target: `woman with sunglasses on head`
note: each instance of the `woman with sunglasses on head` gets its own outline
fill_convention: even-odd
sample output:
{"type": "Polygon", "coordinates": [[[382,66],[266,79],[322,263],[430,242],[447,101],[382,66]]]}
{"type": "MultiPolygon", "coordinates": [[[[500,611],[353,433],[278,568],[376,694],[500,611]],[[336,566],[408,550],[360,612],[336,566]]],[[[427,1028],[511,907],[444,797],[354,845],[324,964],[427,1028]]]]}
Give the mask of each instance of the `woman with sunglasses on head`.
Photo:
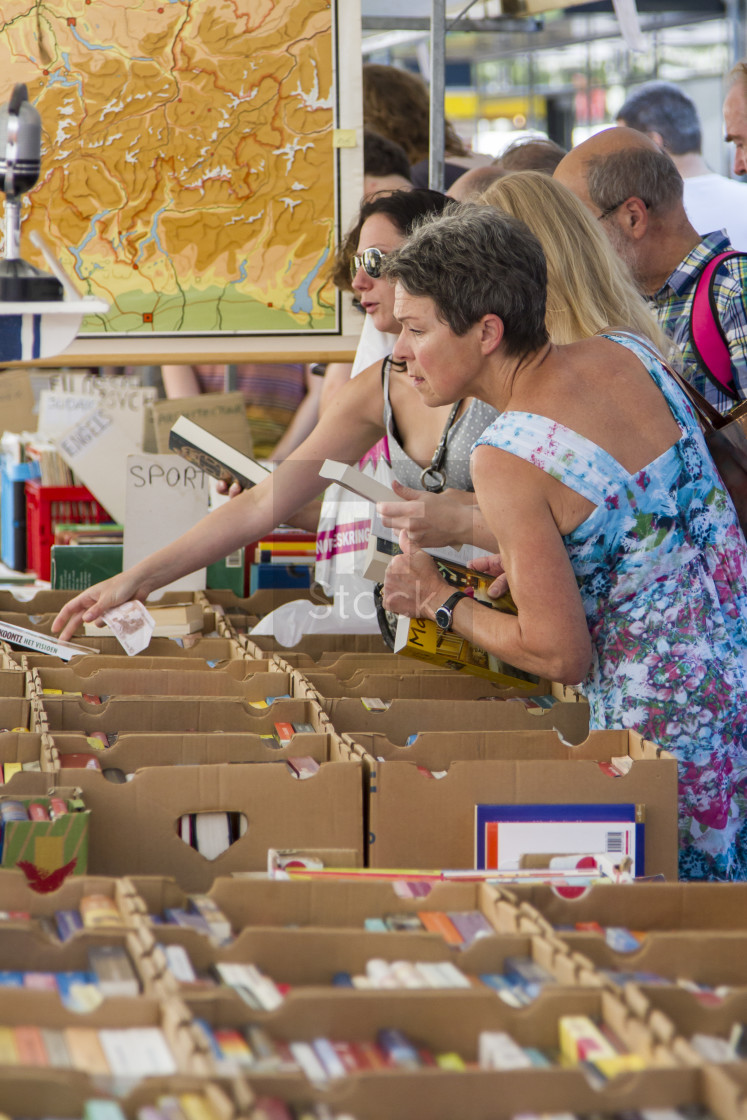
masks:
{"type": "MultiPolygon", "coordinates": [[[[143,599],[162,586],[223,557],[295,517],[295,523],[315,529],[319,506],[305,509],[327,486],[319,472],[327,457],[354,465],[385,435],[395,475],[411,487],[435,490],[458,486],[463,492],[459,497],[475,510],[469,471],[470,447],[497,414],[490,406],[469,399],[438,408],[428,408],[397,364],[387,359],[366,369],[336,393],[313,432],[266,480],[210,513],[184,535],[128,570],[81,593],[62,608],[52,627],[68,639],[82,621],[94,621],[111,607],[133,599],[143,599]]],[[[380,331],[397,335],[400,327],[393,315],[393,289],[380,273],[382,257],[402,245],[420,217],[439,214],[455,203],[437,191],[400,191],[369,200],[360,211],[353,283],[365,312],[380,331]]]]}

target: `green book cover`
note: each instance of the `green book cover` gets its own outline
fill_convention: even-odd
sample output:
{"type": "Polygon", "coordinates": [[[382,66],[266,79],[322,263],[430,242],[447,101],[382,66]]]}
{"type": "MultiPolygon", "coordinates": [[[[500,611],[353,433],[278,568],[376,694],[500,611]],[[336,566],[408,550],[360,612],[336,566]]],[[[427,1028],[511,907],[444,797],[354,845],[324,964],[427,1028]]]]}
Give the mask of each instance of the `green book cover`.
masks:
{"type": "Polygon", "coordinates": [[[81,591],[98,582],[121,572],[123,561],[123,548],[121,544],[69,545],[53,545],[51,551],[51,573],[50,580],[52,589],[81,591]]]}

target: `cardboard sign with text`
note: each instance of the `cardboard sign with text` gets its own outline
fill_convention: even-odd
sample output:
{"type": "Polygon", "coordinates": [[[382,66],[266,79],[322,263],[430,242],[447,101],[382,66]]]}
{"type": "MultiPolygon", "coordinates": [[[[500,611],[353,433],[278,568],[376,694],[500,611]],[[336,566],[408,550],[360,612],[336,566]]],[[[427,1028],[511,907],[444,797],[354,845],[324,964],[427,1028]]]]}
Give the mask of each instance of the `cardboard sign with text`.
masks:
{"type": "Polygon", "coordinates": [[[246,407],[242,392],[212,393],[198,396],[157,401],[149,408],[155,431],[155,443],[159,453],[168,453],[169,435],[172,426],[181,415],[185,416],[245,454],[251,456],[253,452],[252,438],[246,415],[246,407]]]}
{"type": "MultiPolygon", "coordinates": [[[[172,541],[191,528],[208,512],[209,488],[208,476],[192,464],[173,454],[132,454],[127,457],[126,469],[123,567],[128,568],[172,541]]],[[[203,568],[167,585],[166,590],[197,590],[205,587],[205,569],[203,568]]]]}
{"type": "Polygon", "coordinates": [[[155,388],[144,388],[131,385],[124,379],[107,378],[90,382],[90,390],[75,392],[53,389],[43,390],[40,395],[39,408],[39,430],[48,438],[56,438],[79,419],[100,406],[116,417],[117,425],[129,435],[133,450],[143,450],[143,444],[146,412],[157,396],[155,388]]]}
{"type": "Polygon", "coordinates": [[[99,407],[89,413],[54,440],[60,455],[76,475],[116,521],[123,522],[125,514],[125,480],[127,456],[137,450],[137,446],[127,426],[119,421],[119,413],[113,413],[99,407]]]}

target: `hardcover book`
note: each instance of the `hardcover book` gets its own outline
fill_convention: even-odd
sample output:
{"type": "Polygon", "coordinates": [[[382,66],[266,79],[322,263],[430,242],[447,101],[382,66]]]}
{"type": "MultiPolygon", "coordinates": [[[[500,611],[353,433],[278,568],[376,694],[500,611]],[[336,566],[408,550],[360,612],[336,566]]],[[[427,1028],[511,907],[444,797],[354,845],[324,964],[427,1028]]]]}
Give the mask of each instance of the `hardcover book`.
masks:
{"type": "Polygon", "coordinates": [[[475,867],[482,870],[519,868],[522,857],[536,853],[555,854],[602,854],[619,859],[626,856],[631,859],[636,877],[643,875],[645,863],[644,840],[645,806],[631,803],[612,803],[560,804],[478,804],[475,808],[475,867]]]}
{"type": "MultiPolygon", "coordinates": [[[[484,677],[505,687],[524,687],[540,682],[538,677],[515,668],[454,632],[442,630],[435,621],[428,619],[414,619],[398,615],[393,648],[395,653],[484,677]]],[[[510,592],[495,600],[487,594],[494,578],[472,570],[463,565],[435,556],[440,573],[455,590],[465,590],[480,602],[504,613],[517,614],[510,592]]]]}
{"type": "Polygon", "coordinates": [[[373,503],[382,502],[403,501],[390,487],[350,465],[334,460],[326,459],[319,472],[322,477],[338,483],[360,497],[373,503]]]}
{"type": "Polygon", "coordinates": [[[185,416],[180,416],[171,428],[169,438],[169,449],[191,462],[208,474],[229,484],[237,480],[245,490],[267,479],[271,472],[254,459],[246,455],[185,416]]]}

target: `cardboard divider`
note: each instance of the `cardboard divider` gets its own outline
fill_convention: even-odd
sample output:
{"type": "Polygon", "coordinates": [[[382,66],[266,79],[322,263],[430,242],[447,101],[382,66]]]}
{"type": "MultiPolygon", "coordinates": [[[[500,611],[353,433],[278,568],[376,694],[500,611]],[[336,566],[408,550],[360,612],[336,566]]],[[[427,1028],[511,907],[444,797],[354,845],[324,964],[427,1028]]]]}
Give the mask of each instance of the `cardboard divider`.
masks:
{"type": "MultiPolygon", "coordinates": [[[[515,1010],[500,1000],[477,991],[453,992],[443,999],[443,993],[389,992],[359,992],[351,999],[347,993],[331,992],[325,998],[288,1000],[273,1013],[256,1012],[244,1004],[228,1003],[218,998],[183,999],[187,1006],[211,1026],[240,1027],[259,1022],[271,1038],[285,1041],[310,1040],[322,1036],[331,1040],[374,1041],[378,1030],[391,1027],[403,1031],[417,1048],[425,1047],[434,1053],[457,1052],[466,1062],[476,1062],[480,1031],[506,1031],[519,1045],[554,1051],[559,1048],[559,1018],[568,1015],[584,1015],[609,1027],[628,1050],[638,1053],[655,1068],[672,1068],[681,1065],[670,1050],[657,1041],[646,1024],[632,1015],[628,1007],[609,993],[588,988],[564,989],[546,989],[531,1005],[515,1010]]],[[[532,1067],[522,1071],[527,1081],[555,1076],[568,1079],[571,1084],[584,1073],[574,1069],[532,1067]]],[[[266,1075],[247,1071],[248,1080],[257,1093],[265,1083],[266,1075]]],[[[633,1083],[638,1075],[624,1075],[620,1080],[633,1083]]],[[[290,1074],[288,1080],[298,1080],[299,1076],[290,1074]]]]}
{"type": "Polygon", "coordinates": [[[600,1091],[591,1087],[583,1076],[566,1071],[542,1071],[542,1077],[527,1079],[522,1071],[482,1071],[456,1072],[437,1070],[360,1074],[323,1091],[310,1092],[306,1086],[277,1082],[266,1087],[283,1100],[299,1105],[315,1099],[356,1120],[411,1120],[415,1116],[436,1120],[510,1120],[518,1114],[540,1115],[611,1116],[618,1113],[678,1107],[700,1109],[717,1120],[744,1120],[744,1101],[740,1083],[730,1070],[706,1069],[648,1070],[631,1077],[621,1077],[600,1091]]]}
{"type": "Polygon", "coordinates": [[[102,894],[114,900],[122,917],[122,929],[128,929],[134,926],[134,915],[142,912],[142,902],[130,897],[133,893],[132,884],[127,880],[87,874],[66,879],[56,890],[45,893],[40,893],[32,889],[23,873],[12,869],[0,869],[0,911],[28,912],[31,916],[30,922],[25,919],[5,919],[0,925],[0,931],[12,928],[33,928],[34,920],[42,917],[53,918],[56,910],[79,910],[81,898],[93,894],[102,894]]]}
{"type": "Polygon", "coordinates": [[[9,1114],[21,1115],[30,1120],[43,1120],[52,1115],[62,1120],[81,1120],[86,1103],[94,1099],[114,1099],[128,1120],[135,1120],[139,1109],[155,1104],[160,1097],[184,1093],[193,1093],[204,1097],[211,1105],[218,1120],[248,1120],[252,1105],[252,1095],[245,1083],[236,1081],[219,1083],[186,1074],[146,1079],[123,1095],[106,1095],[100,1082],[80,1071],[35,1067],[33,1075],[13,1068],[0,1068],[0,1099],[9,1114]]]}
{"type": "MultiPolygon", "coordinates": [[[[596,970],[604,969],[619,972],[645,972],[658,975],[675,984],[679,978],[715,987],[726,985],[747,989],[747,928],[743,931],[682,931],[673,933],[654,931],[648,933],[641,948],[636,952],[625,953],[615,952],[602,936],[587,935],[581,943],[562,932],[557,935],[571,950],[584,958],[596,970]]],[[[646,990],[653,985],[645,985],[646,990]]]]}
{"type": "MultiPolygon", "coordinates": [[[[210,665],[226,661],[247,661],[247,652],[236,640],[223,637],[205,636],[197,633],[183,638],[154,637],[143,652],[128,658],[129,665],[133,667],[152,658],[171,657],[186,661],[193,658],[202,659],[210,665]]],[[[21,651],[14,651],[20,665],[20,656],[27,656],[29,666],[58,667],[76,667],[83,662],[87,664],[92,657],[96,660],[97,666],[101,666],[95,655],[81,655],[68,661],[50,656],[21,651]]],[[[81,644],[99,651],[103,656],[123,656],[123,648],[117,638],[87,634],[81,644]]]]}
{"type": "Polygon", "coordinates": [[[394,672],[400,675],[447,674],[452,678],[456,677],[454,672],[427,662],[401,657],[388,651],[363,653],[359,652],[340,652],[332,646],[326,653],[320,654],[318,661],[306,652],[294,650],[279,651],[273,654],[274,659],[287,671],[297,669],[303,672],[332,673],[341,681],[361,678],[369,673],[387,673],[394,672]]]}
{"type": "MultiPolygon", "coordinates": [[[[268,746],[268,741],[253,733],[220,732],[208,733],[196,732],[183,734],[164,732],[152,734],[133,732],[122,734],[114,745],[99,752],[97,756],[103,769],[116,768],[127,774],[143,769],[161,766],[189,766],[226,763],[278,763],[297,756],[310,756],[320,763],[341,760],[331,755],[329,736],[325,733],[300,733],[293,736],[287,746],[268,746]]],[[[85,734],[73,732],[56,732],[46,737],[51,745],[48,761],[48,768],[58,770],[65,754],[92,751],[85,734]]],[[[84,789],[108,779],[100,772],[77,768],[72,770],[65,768],[61,773],[61,778],[74,772],[75,780],[84,789]]]]}
{"type": "MultiPolygon", "coordinates": [[[[481,910],[491,922],[494,889],[482,882],[442,882],[432,885],[427,894],[414,898],[402,898],[392,882],[330,880],[318,881],[292,881],[217,877],[207,894],[229,920],[235,935],[247,927],[311,927],[325,929],[364,929],[365,918],[380,917],[393,913],[416,913],[420,910],[481,910]]],[[[187,890],[171,876],[130,874],[127,878],[128,897],[139,900],[147,914],[159,915],[168,907],[181,907],[187,904],[187,890]]]]}
{"type": "MultiPolygon", "coordinates": [[[[314,727],[328,727],[318,706],[310,700],[280,700],[269,706],[253,707],[251,700],[260,701],[273,694],[279,683],[275,678],[284,674],[259,674],[250,684],[251,699],[160,696],[112,697],[102,705],[91,705],[79,698],[49,698],[52,702],[44,704],[45,731],[101,731],[122,734],[130,732],[198,732],[239,731],[260,734],[271,731],[275,721],[314,723],[314,727]]],[[[0,701],[0,717],[3,704],[28,704],[28,701],[0,701]]]]}
{"type": "MultiPolygon", "coordinates": [[[[675,987],[661,987],[647,986],[644,995],[649,1009],[648,1022],[650,1029],[668,1045],[679,1061],[687,1065],[699,1066],[707,1064],[693,1046],[691,1040],[694,1034],[713,1035],[727,1042],[734,1026],[747,1023],[747,989],[727,994],[718,1005],[706,1005],[691,992],[675,987]]],[[[628,1004],[638,1013],[634,995],[628,1004]]]]}
{"type": "MultiPolygon", "coordinates": [[[[41,734],[32,732],[9,732],[0,732],[0,766],[6,763],[17,763],[29,765],[38,765],[43,771],[44,738],[41,734]]],[[[20,769],[0,786],[0,791],[4,794],[44,794],[51,783],[49,775],[45,775],[37,769],[20,769]]]]}
{"type": "Polygon", "coordinates": [[[348,681],[341,681],[334,673],[297,670],[293,672],[293,694],[301,696],[311,693],[325,699],[341,697],[376,697],[385,700],[404,699],[441,700],[446,692],[453,701],[493,699],[500,700],[521,696],[544,695],[550,688],[503,689],[489,680],[462,673],[447,672],[440,675],[438,671],[428,673],[397,673],[393,669],[389,672],[374,672],[357,675],[348,681]]]}
{"type": "Polygon", "coordinates": [[[13,731],[19,728],[29,729],[31,724],[31,706],[29,700],[17,696],[0,698],[0,734],[13,731]]]}
{"type": "Polygon", "coordinates": [[[23,674],[19,674],[16,670],[9,669],[0,669],[0,698],[18,698],[25,696],[23,674]]]}
{"type": "Polygon", "coordinates": [[[97,1008],[85,1013],[73,1012],[64,1007],[55,992],[43,991],[27,991],[21,1001],[16,989],[0,989],[0,1027],[31,1025],[56,1029],[76,1027],[125,1029],[135,1027],[160,1027],[174,1058],[178,1071],[187,1074],[210,1074],[210,1064],[205,1060],[202,1038],[194,1026],[191,1013],[181,1001],[175,998],[161,1002],[145,995],[139,998],[113,997],[106,999],[97,1008]]]}
{"type": "MultiPolygon", "coordinates": [[[[368,711],[358,698],[323,699],[322,705],[335,729],[341,735],[347,734],[360,741],[359,736],[365,733],[378,734],[381,738],[381,745],[404,746],[410,734],[421,736],[426,732],[451,732],[474,738],[472,733],[502,730],[558,730],[568,743],[582,743],[589,734],[587,705],[556,704],[552,709],[527,709],[519,701],[511,700],[482,701],[464,700],[456,704],[451,699],[395,699],[386,712],[368,711]]],[[[370,753],[381,754],[383,750],[378,749],[370,753]]]]}
{"type": "Polygon", "coordinates": [[[44,703],[55,699],[54,695],[44,695],[44,690],[60,690],[64,693],[84,692],[102,697],[132,695],[208,696],[249,698],[255,677],[262,678],[270,687],[276,678],[281,692],[289,677],[270,662],[256,662],[245,661],[242,679],[227,673],[216,673],[208,668],[186,674],[176,667],[155,669],[146,667],[102,668],[83,678],[74,669],[48,669],[36,667],[27,672],[27,695],[38,695],[44,703]]]}
{"type": "MultiPolygon", "coordinates": [[[[387,652],[387,648],[380,634],[313,634],[304,636],[302,642],[303,652],[315,660],[328,656],[331,651],[338,653],[348,652],[353,653],[378,653],[387,652]]],[[[248,637],[240,636],[241,644],[255,657],[265,656],[269,653],[280,653],[293,652],[293,647],[283,646],[274,636],[250,634],[248,637]]],[[[302,597],[296,594],[295,598],[302,597]]]]}
{"type": "Polygon", "coordinates": [[[184,766],[177,771],[162,765],[139,771],[132,780],[122,785],[81,777],[86,803],[91,812],[89,868],[92,873],[111,875],[142,874],[172,874],[188,890],[207,890],[215,878],[235,871],[266,870],[268,848],[325,848],[354,850],[362,863],[362,770],[347,763],[330,762],[305,782],[294,778],[283,765],[236,766],[184,766]],[[209,860],[182,840],[177,831],[182,815],[219,812],[240,813],[247,822],[246,833],[215,859],[209,860]]]}
{"type": "MultiPolygon", "coordinates": [[[[157,949],[152,933],[144,931],[146,935],[137,935],[123,926],[121,930],[79,930],[65,942],[52,942],[39,928],[30,930],[19,923],[7,924],[3,922],[0,926],[0,956],[5,971],[40,972],[89,971],[88,949],[95,946],[118,946],[126,950],[140,984],[141,994],[157,998],[165,995],[162,978],[166,963],[162,953],[157,949]],[[153,954],[161,958],[154,967],[153,954]]],[[[31,988],[13,988],[19,1001],[25,1000],[31,988]]]]}
{"type": "MultiPolygon", "coordinates": [[[[276,662],[267,658],[259,660],[249,659],[237,645],[240,655],[232,660],[208,661],[201,657],[147,656],[147,651],[132,658],[121,651],[119,655],[100,654],[77,657],[63,664],[59,659],[41,655],[26,654],[21,659],[23,665],[14,668],[21,668],[27,673],[37,673],[41,681],[70,680],[76,682],[80,690],[87,692],[91,677],[103,671],[146,672],[176,671],[180,673],[189,672],[216,672],[237,681],[250,677],[256,672],[277,671],[276,662]],[[67,676],[56,676],[63,673],[67,676]]],[[[224,641],[221,639],[204,639],[209,642],[224,641]]],[[[57,687],[53,684],[43,684],[43,687],[57,687]]]]}
{"type": "MultiPolygon", "coordinates": [[[[245,928],[229,946],[214,946],[201,937],[199,942],[184,935],[191,932],[172,926],[161,926],[156,930],[161,944],[181,944],[188,951],[193,967],[203,973],[220,963],[251,963],[277,983],[292,986],[285,1000],[324,997],[331,993],[342,998],[357,998],[357,989],[333,988],[333,977],[342,970],[353,976],[365,974],[368,961],[378,959],[389,961],[450,961],[473,981],[475,991],[494,1000],[495,992],[477,980],[480,973],[502,973],[506,958],[513,956],[530,959],[546,968],[560,984],[575,986],[572,965],[562,945],[550,946],[541,939],[506,935],[482,936],[467,948],[449,946],[440,935],[424,931],[390,932],[372,932],[364,930],[277,929],[245,928]]],[[[177,994],[241,1002],[241,996],[230,987],[195,987],[180,984],[171,973],[165,973],[161,995],[177,994]]],[[[420,994],[430,999],[449,998],[455,989],[423,989],[420,994]]]]}
{"type": "MultiPolygon", "coordinates": [[[[464,734],[440,735],[437,747],[422,736],[409,748],[386,746],[379,738],[366,749],[366,736],[347,736],[350,751],[363,759],[369,776],[368,819],[368,866],[375,867],[467,868],[475,866],[475,811],[477,804],[578,803],[626,803],[645,805],[645,874],[661,874],[670,879],[677,878],[677,760],[631,731],[591,731],[584,742],[574,747],[562,746],[555,731],[507,731],[490,735],[464,734]],[[599,768],[598,762],[625,755],[634,760],[627,775],[612,777],[599,768]],[[432,771],[448,771],[436,780],[418,771],[418,764],[432,771]]],[[[561,714],[579,712],[579,705],[560,705],[561,714]]],[[[456,712],[462,705],[449,705],[456,712]]]]}
{"type": "MultiPolygon", "coordinates": [[[[553,929],[557,926],[572,926],[579,922],[595,921],[603,926],[622,926],[639,931],[663,932],[692,931],[747,930],[747,883],[682,883],[611,884],[591,886],[575,899],[563,898],[549,886],[518,885],[501,889],[496,906],[502,916],[498,927],[522,932],[543,931],[543,922],[553,929]]],[[[588,944],[589,934],[564,929],[562,936],[569,946],[583,951],[588,944]]]]}

